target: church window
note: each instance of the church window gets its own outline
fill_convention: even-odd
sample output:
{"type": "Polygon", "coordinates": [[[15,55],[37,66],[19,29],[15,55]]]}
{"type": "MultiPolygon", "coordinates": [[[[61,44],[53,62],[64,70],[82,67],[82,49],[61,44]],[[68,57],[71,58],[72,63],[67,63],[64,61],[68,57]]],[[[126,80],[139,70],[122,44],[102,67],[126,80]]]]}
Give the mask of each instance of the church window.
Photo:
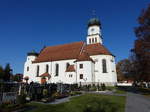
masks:
{"type": "Polygon", "coordinates": [[[92,43],[94,43],[94,38],[92,38],[92,43]]]}
{"type": "Polygon", "coordinates": [[[29,71],[29,67],[27,67],[27,71],[29,71]]]}
{"type": "Polygon", "coordinates": [[[83,64],[81,64],[79,66],[81,70],[83,68],[83,64]]]}
{"type": "Polygon", "coordinates": [[[58,76],[59,74],[59,64],[56,64],[55,73],[57,74],[54,76],[58,76]]]}
{"type": "Polygon", "coordinates": [[[46,73],[50,72],[49,71],[49,65],[47,63],[46,68],[46,73]]]}
{"type": "Polygon", "coordinates": [[[97,43],[97,38],[95,38],[95,43],[97,43]]]}
{"type": "Polygon", "coordinates": [[[91,44],[91,39],[89,39],[89,43],[91,44]]]}
{"type": "Polygon", "coordinates": [[[39,75],[39,70],[40,68],[38,64],[36,74],[37,78],[39,75]]]}
{"type": "Polygon", "coordinates": [[[72,77],[72,74],[70,74],[69,77],[72,77]]]}
{"type": "Polygon", "coordinates": [[[66,71],[67,69],[70,65],[68,62],[66,65],[66,71]]]}
{"type": "Polygon", "coordinates": [[[107,73],[107,71],[106,60],[104,58],[102,61],[102,69],[103,73],[107,73]]]}
{"type": "Polygon", "coordinates": [[[80,74],[80,79],[83,79],[83,74],[80,74]]]}

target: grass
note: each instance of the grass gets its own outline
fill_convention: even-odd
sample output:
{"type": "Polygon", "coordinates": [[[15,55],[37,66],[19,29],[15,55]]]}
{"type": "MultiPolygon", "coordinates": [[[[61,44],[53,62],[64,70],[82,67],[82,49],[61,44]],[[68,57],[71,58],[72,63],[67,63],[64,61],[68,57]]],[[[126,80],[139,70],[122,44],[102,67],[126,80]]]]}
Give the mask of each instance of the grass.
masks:
{"type": "Polygon", "coordinates": [[[107,89],[112,91],[115,90],[114,94],[115,93],[120,94],[126,94],[126,91],[124,90],[120,87],[113,87],[115,86],[111,87],[113,86],[110,86],[106,87],[107,89]]]}
{"type": "Polygon", "coordinates": [[[100,112],[124,112],[125,105],[125,101],[126,97],[120,96],[110,96],[106,95],[90,94],[87,94],[77,97],[71,99],[71,101],[64,103],[54,105],[48,104],[31,103],[27,104],[30,107],[36,107],[32,110],[26,111],[27,112],[100,112]]]}
{"type": "Polygon", "coordinates": [[[126,94],[126,91],[118,89],[116,89],[115,93],[120,94],[126,94]]]}

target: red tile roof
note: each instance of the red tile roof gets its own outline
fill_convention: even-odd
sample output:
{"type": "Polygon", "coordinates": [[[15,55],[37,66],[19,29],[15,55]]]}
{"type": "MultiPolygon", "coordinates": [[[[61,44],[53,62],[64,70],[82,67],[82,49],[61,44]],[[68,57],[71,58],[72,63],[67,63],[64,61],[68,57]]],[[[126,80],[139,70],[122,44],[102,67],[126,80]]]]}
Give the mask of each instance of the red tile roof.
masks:
{"type": "Polygon", "coordinates": [[[95,44],[90,44],[85,46],[84,50],[86,50],[86,51],[90,56],[93,55],[97,55],[101,54],[108,55],[113,55],[108,51],[109,50],[102,45],[102,44],[97,43],[95,44]]]}
{"type": "Polygon", "coordinates": [[[85,53],[87,52],[83,50],[82,52],[78,57],[76,61],[90,61],[94,62],[90,57],[88,54],[89,53],[85,53]]]}
{"type": "Polygon", "coordinates": [[[39,76],[41,77],[50,77],[52,76],[48,73],[44,73],[39,76]]]}
{"type": "Polygon", "coordinates": [[[53,61],[60,60],[73,59],[77,59],[78,56],[81,50],[84,43],[85,42],[76,42],[74,43],[66,44],[62,45],[54,46],[47,47],[41,51],[41,52],[34,62],[40,62],[53,61]]]}
{"type": "Polygon", "coordinates": [[[39,55],[33,63],[43,62],[52,61],[65,60],[70,59],[87,60],[92,60],[89,57],[84,54],[83,55],[81,51],[85,51],[89,56],[94,55],[98,55],[102,54],[107,55],[112,55],[103,45],[99,43],[95,44],[93,44],[85,45],[85,43],[81,41],[82,42],[76,42],[68,44],[47,47],[42,50],[39,55]]]}
{"type": "Polygon", "coordinates": [[[69,65],[69,66],[66,71],[67,72],[74,72],[75,70],[74,65],[69,65]]]}

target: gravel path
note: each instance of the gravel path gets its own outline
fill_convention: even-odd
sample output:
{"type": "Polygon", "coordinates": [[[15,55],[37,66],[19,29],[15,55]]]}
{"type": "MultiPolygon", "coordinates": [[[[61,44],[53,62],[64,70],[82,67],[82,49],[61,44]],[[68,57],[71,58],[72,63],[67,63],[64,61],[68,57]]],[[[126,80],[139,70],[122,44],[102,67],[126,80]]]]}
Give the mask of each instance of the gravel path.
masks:
{"type": "Polygon", "coordinates": [[[125,112],[150,112],[150,98],[145,97],[145,96],[133,93],[129,93],[128,91],[127,95],[126,108],[125,112]]]}

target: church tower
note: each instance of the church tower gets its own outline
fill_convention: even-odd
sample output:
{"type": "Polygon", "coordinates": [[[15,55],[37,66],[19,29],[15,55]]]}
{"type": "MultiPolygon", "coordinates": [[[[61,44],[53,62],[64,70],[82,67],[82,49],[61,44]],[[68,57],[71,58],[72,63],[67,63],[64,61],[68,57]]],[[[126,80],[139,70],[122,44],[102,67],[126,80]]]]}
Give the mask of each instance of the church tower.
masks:
{"type": "Polygon", "coordinates": [[[88,31],[87,40],[87,44],[91,44],[100,43],[102,44],[103,43],[102,40],[101,28],[101,24],[99,20],[100,19],[94,18],[93,18],[89,20],[88,25],[88,31]]]}

